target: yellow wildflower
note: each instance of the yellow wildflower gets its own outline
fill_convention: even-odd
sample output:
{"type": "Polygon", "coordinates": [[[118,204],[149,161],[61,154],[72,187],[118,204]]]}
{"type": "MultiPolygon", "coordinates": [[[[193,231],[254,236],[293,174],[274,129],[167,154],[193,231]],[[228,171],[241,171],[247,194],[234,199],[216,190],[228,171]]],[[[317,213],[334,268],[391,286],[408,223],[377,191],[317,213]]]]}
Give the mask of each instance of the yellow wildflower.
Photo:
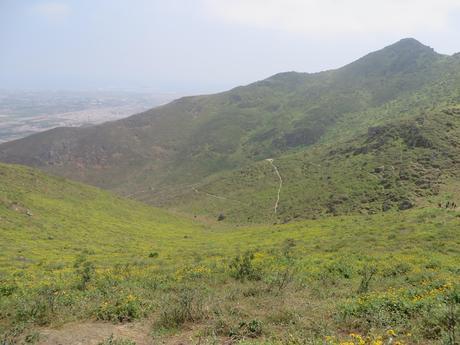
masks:
{"type": "Polygon", "coordinates": [[[396,337],[396,334],[394,330],[392,329],[390,329],[387,331],[387,335],[391,337],[396,337]]]}

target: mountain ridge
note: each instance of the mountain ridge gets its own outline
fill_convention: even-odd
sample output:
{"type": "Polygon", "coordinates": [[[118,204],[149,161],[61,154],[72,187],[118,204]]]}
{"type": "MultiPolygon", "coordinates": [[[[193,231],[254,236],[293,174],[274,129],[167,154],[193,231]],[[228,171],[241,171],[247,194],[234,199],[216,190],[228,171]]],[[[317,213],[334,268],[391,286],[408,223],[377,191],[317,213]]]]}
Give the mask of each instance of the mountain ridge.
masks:
{"type": "Polygon", "coordinates": [[[261,81],[217,94],[187,97],[131,117],[97,126],[78,129],[57,129],[12,142],[0,145],[0,161],[30,165],[52,173],[79,180],[159,205],[175,204],[196,185],[230,171],[238,171],[269,158],[276,158],[299,152],[313,150],[317,147],[333,147],[364,134],[369,127],[383,125],[406,118],[412,118],[457,104],[460,79],[460,66],[457,59],[441,54],[413,39],[404,39],[340,68],[311,74],[292,72],[279,73],[261,81]]]}

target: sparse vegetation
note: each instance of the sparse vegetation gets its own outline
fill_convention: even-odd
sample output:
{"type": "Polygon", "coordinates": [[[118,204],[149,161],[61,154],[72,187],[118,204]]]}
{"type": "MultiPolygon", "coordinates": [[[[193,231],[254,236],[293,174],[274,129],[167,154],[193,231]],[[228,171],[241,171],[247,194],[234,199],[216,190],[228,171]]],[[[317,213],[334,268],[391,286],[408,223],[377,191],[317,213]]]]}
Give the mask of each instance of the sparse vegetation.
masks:
{"type": "Polygon", "coordinates": [[[102,342],[97,345],[135,345],[137,344],[133,341],[128,339],[118,338],[116,340],[112,334],[111,336],[102,342]]]}
{"type": "Polygon", "coordinates": [[[169,104],[123,120],[93,127],[70,130],[63,128],[18,141],[0,145],[0,160],[35,166],[60,175],[81,180],[144,201],[174,209],[187,214],[216,219],[221,213],[226,216],[223,222],[236,224],[285,222],[334,215],[371,213],[424,206],[427,199],[433,202],[446,201],[439,198],[440,188],[447,186],[454,188],[460,179],[457,168],[460,131],[459,103],[460,91],[460,59],[456,56],[441,55],[413,39],[405,39],[339,69],[315,74],[281,73],[264,80],[215,95],[182,98],[169,104]],[[265,159],[274,158],[283,182],[279,205],[275,216],[273,211],[279,180],[265,159]],[[104,162],[103,170],[95,161],[104,162]]]}
{"type": "Polygon", "coordinates": [[[458,216],[455,210],[436,207],[399,212],[393,211],[367,216],[343,216],[272,226],[264,225],[238,228],[228,225],[210,228],[170,216],[136,203],[115,198],[104,192],[40,174],[22,167],[2,166],[2,179],[11,177],[11,183],[2,184],[2,204],[0,217],[14,223],[2,223],[2,233],[11,240],[1,251],[0,325],[3,339],[11,343],[44,326],[50,327],[72,321],[96,319],[113,323],[139,322],[147,318],[153,320],[153,331],[157,339],[192,329],[195,339],[232,339],[236,342],[301,343],[308,341],[330,344],[364,341],[368,344],[396,340],[406,344],[436,344],[443,341],[453,345],[458,337],[458,263],[460,256],[458,237],[458,216]],[[82,231],[74,234],[71,229],[82,229],[91,225],[91,239],[81,248],[75,246],[82,231]],[[30,217],[8,206],[12,200],[33,212],[34,216],[30,217]],[[128,207],[137,212],[135,229],[124,213],[128,207]],[[97,223],[87,223],[90,210],[99,212],[97,223]],[[81,208],[81,212],[66,212],[66,202],[81,208]],[[162,255],[153,260],[143,254],[161,251],[162,255]],[[13,259],[19,252],[26,258],[18,262],[13,259]],[[67,216],[56,226],[60,214],[67,216]],[[63,201],[60,191],[67,190],[63,201]],[[33,196],[40,190],[40,199],[33,196]],[[110,252],[110,261],[104,254],[110,252]],[[129,243],[124,240],[129,235],[129,243]]]}
{"type": "Polygon", "coordinates": [[[161,307],[159,320],[158,322],[158,326],[167,328],[174,327],[178,327],[182,325],[186,322],[198,322],[202,320],[206,317],[206,311],[204,307],[204,298],[202,292],[197,289],[193,289],[185,287],[181,287],[177,293],[171,294],[165,299],[161,307]]]}
{"type": "MultiPolygon", "coordinates": [[[[36,146],[33,138],[20,141],[20,155],[16,156],[16,143],[0,145],[0,156],[35,164],[65,176],[83,176],[91,182],[123,193],[141,190],[141,199],[148,202],[151,194],[178,212],[173,214],[91,187],[20,166],[0,164],[0,344],[36,343],[44,327],[51,329],[71,323],[87,322],[116,326],[147,324],[152,338],[157,342],[265,344],[319,344],[334,345],[459,344],[460,241],[458,212],[460,145],[459,58],[441,56],[412,40],[406,40],[338,70],[312,75],[286,73],[223,94],[182,99],[160,109],[100,127],[78,129],[72,145],[66,145],[67,128],[37,136],[50,145],[36,146]],[[269,164],[262,160],[274,156],[283,182],[276,214],[272,209],[280,181],[269,164]],[[121,127],[126,135],[123,147],[111,144],[121,127]],[[98,152],[98,165],[91,167],[93,148],[98,152]],[[154,165],[164,158],[173,166],[154,165]],[[99,141],[93,146],[85,144],[97,136],[99,141]]],[[[100,338],[102,345],[127,345],[135,342],[106,334],[100,338]]]]}

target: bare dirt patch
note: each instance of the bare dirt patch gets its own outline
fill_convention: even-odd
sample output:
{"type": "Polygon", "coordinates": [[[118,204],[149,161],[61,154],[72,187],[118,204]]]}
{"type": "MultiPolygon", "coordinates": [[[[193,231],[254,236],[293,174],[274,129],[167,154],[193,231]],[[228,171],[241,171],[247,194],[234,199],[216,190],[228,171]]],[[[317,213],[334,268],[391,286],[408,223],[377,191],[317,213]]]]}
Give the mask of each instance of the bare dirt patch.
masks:
{"type": "Polygon", "coordinates": [[[128,339],[134,341],[138,345],[152,345],[153,341],[149,334],[150,328],[148,325],[139,323],[121,324],[116,324],[97,322],[88,322],[84,323],[68,324],[58,329],[43,329],[39,331],[39,338],[38,345],[96,345],[113,335],[115,339],[120,338],[128,339]]]}

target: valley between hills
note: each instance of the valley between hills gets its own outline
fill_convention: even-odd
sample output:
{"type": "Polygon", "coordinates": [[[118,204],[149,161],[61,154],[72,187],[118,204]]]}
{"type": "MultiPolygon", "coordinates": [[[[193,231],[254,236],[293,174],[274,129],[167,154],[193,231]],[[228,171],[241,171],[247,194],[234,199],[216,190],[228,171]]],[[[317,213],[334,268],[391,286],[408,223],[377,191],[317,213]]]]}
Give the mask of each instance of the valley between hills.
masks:
{"type": "Polygon", "coordinates": [[[443,55],[413,39],[404,39],[338,69],[311,74],[287,72],[219,94],[186,97],[130,117],[93,126],[51,129],[0,145],[0,344],[9,344],[290,344],[366,345],[399,344],[456,344],[460,336],[460,212],[460,55],[443,55]]]}

